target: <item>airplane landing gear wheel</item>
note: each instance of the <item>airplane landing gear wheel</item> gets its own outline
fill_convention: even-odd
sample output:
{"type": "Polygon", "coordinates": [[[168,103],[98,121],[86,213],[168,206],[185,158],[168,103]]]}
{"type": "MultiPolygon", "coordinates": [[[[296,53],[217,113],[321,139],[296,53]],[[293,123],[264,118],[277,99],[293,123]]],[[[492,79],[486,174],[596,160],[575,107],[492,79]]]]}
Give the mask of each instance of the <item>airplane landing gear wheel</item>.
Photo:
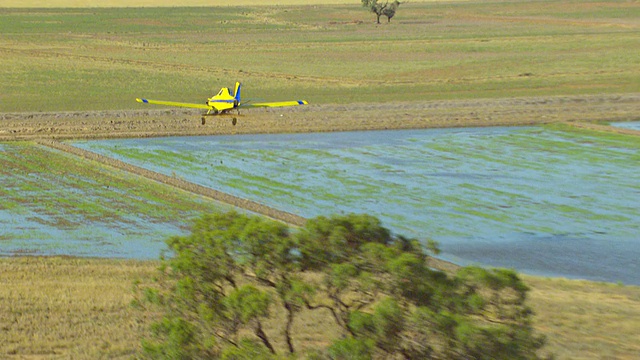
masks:
{"type": "Polygon", "coordinates": [[[202,125],[205,125],[206,121],[205,117],[203,116],[201,119],[202,125]]]}
{"type": "Polygon", "coordinates": [[[238,118],[234,117],[232,119],[232,124],[234,127],[237,123],[237,119],[238,118]]]}

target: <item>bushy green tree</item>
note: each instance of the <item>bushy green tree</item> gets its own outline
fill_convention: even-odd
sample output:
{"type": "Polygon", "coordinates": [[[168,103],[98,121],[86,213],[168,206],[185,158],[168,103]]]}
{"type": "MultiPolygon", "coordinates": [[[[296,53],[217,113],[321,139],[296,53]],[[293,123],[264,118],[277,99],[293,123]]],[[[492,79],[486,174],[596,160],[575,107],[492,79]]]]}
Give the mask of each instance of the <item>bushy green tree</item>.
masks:
{"type": "Polygon", "coordinates": [[[263,327],[263,322],[269,315],[269,311],[273,304],[272,294],[266,290],[270,287],[283,286],[293,281],[290,270],[293,242],[285,225],[258,217],[251,217],[232,212],[224,214],[206,215],[197,220],[190,235],[172,237],[167,241],[170,251],[169,257],[163,258],[156,286],[143,290],[144,296],[140,304],[156,303],[164,309],[165,317],[153,326],[152,336],[143,343],[145,353],[154,359],[167,354],[167,358],[210,358],[214,357],[239,358],[243,352],[267,351],[275,355],[275,350],[263,327]]]}
{"type": "MultiPolygon", "coordinates": [[[[347,337],[362,340],[357,343],[343,343],[342,349],[348,344],[359,349],[368,343],[373,357],[470,359],[469,358],[537,359],[537,351],[544,343],[543,338],[535,335],[530,323],[532,312],[525,304],[527,288],[514,271],[501,269],[463,268],[453,276],[429,267],[429,256],[417,240],[393,235],[374,217],[354,214],[329,218],[321,217],[310,220],[296,235],[302,263],[308,267],[324,273],[324,283],[318,285],[319,293],[325,294],[324,306],[330,308],[347,337]]],[[[433,242],[427,242],[433,252],[439,251],[433,242]]]]}
{"type": "MultiPolygon", "coordinates": [[[[528,289],[514,271],[466,267],[451,275],[430,267],[429,255],[417,240],[394,235],[371,215],[353,215],[310,218],[305,226],[294,231],[280,223],[232,212],[204,216],[196,222],[189,236],[171,238],[168,242],[171,253],[163,261],[156,286],[141,290],[145,300],[141,304],[155,303],[161,306],[163,318],[153,325],[150,336],[144,343],[145,354],[153,358],[217,358],[235,359],[276,357],[279,351],[294,356],[299,355],[291,328],[295,318],[306,312],[321,309],[329,311],[336,326],[336,340],[326,349],[308,355],[315,359],[362,359],[385,358],[426,359],[538,359],[537,352],[543,345],[543,339],[532,332],[531,313],[525,302],[528,289]],[[264,328],[265,320],[271,317],[277,307],[286,315],[280,331],[268,333],[282,334],[286,349],[276,349],[264,328]]],[[[437,253],[437,246],[430,241],[428,248],[437,253]]]]}

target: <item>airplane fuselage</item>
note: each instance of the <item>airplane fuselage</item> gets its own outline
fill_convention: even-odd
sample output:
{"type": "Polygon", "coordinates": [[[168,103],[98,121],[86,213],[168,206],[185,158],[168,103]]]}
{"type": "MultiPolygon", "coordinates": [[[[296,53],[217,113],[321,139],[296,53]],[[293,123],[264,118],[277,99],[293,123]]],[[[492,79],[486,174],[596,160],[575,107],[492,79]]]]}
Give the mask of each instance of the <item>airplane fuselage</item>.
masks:
{"type": "Polygon", "coordinates": [[[229,88],[224,88],[220,89],[219,93],[210,98],[208,98],[207,105],[216,110],[217,113],[225,112],[234,108],[238,107],[239,103],[239,97],[232,96],[229,88]]]}

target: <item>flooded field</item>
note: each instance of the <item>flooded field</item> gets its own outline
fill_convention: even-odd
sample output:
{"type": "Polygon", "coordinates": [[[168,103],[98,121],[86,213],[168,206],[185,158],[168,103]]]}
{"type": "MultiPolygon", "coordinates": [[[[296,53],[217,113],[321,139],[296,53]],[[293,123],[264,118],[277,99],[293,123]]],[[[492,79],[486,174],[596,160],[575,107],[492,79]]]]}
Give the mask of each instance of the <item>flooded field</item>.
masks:
{"type": "Polygon", "coordinates": [[[640,122],[634,121],[636,122],[621,122],[611,123],[611,126],[630,129],[640,131],[640,122]]]}
{"type": "Polygon", "coordinates": [[[446,259],[462,264],[476,263],[514,268],[527,273],[640,284],[640,185],[638,169],[640,158],[637,138],[617,135],[603,136],[565,131],[554,128],[486,128],[275,135],[257,135],[113,140],[77,142],[73,145],[169,175],[178,176],[193,182],[307,217],[337,213],[364,212],[378,216],[397,233],[422,239],[430,238],[440,242],[446,259]]]}
{"type": "Polygon", "coordinates": [[[228,210],[229,206],[217,203],[135,176],[127,174],[53,150],[29,143],[4,143],[0,147],[0,256],[21,255],[62,255],[123,258],[156,259],[165,247],[164,240],[173,235],[186,233],[191,219],[205,211],[228,210]]]}

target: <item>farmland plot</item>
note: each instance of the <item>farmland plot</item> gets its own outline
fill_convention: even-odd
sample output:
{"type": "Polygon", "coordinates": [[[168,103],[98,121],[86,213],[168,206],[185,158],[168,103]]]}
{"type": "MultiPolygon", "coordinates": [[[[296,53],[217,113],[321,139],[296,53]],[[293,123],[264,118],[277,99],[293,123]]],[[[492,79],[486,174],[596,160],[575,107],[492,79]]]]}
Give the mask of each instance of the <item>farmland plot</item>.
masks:
{"type": "Polygon", "coordinates": [[[444,258],[462,264],[476,263],[513,268],[530,273],[640,284],[637,260],[640,256],[640,183],[637,170],[639,159],[637,138],[621,136],[601,136],[563,131],[553,128],[492,128],[273,135],[260,135],[112,140],[75,142],[74,145],[169,175],[174,175],[199,184],[307,217],[337,213],[364,212],[378,216],[397,233],[422,239],[431,238],[441,243],[444,258]]]}
{"type": "Polygon", "coordinates": [[[122,258],[156,259],[165,247],[164,240],[171,235],[184,234],[187,230],[191,219],[201,213],[232,208],[136,176],[130,175],[56,151],[28,143],[6,143],[0,145],[0,251],[0,256],[21,254],[34,255],[65,255],[122,258]]]}

